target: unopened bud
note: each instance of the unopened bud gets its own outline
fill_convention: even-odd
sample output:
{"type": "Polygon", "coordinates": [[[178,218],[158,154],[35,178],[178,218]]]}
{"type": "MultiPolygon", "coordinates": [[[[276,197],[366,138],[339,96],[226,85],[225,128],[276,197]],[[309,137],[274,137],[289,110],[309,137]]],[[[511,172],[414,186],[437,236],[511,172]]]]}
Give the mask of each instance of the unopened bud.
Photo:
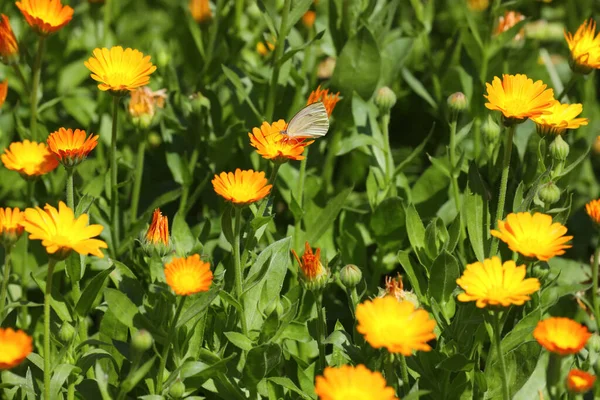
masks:
{"type": "Polygon", "coordinates": [[[153,338],[151,334],[147,331],[143,329],[136,331],[132,336],[132,345],[133,349],[140,353],[144,352],[148,350],[152,347],[153,343],[153,338]]]}
{"type": "Polygon", "coordinates": [[[552,156],[555,160],[560,161],[565,161],[568,156],[570,148],[568,143],[563,139],[561,135],[557,135],[553,142],[550,144],[549,149],[552,156]]]}
{"type": "Polygon", "coordinates": [[[184,394],[186,389],[184,383],[183,383],[180,378],[176,379],[174,383],[170,386],[169,393],[172,397],[176,399],[180,399],[184,394]]]}
{"type": "Polygon", "coordinates": [[[153,131],[148,134],[148,138],[147,139],[149,144],[152,148],[156,148],[160,146],[162,143],[162,137],[157,133],[153,131]]]}
{"type": "Polygon", "coordinates": [[[489,145],[493,145],[496,144],[500,136],[501,130],[500,126],[495,122],[491,115],[488,115],[488,117],[484,123],[483,123],[481,128],[483,133],[485,142],[489,145]]]}
{"type": "Polygon", "coordinates": [[[58,333],[58,336],[59,340],[63,343],[68,343],[72,340],[75,335],[75,330],[73,326],[67,322],[64,322],[61,327],[58,333]]]}
{"type": "Polygon", "coordinates": [[[542,264],[538,264],[534,265],[533,270],[533,277],[538,278],[542,284],[543,284],[545,280],[548,276],[550,272],[548,265],[546,263],[542,264]]]}
{"type": "Polygon", "coordinates": [[[455,92],[448,97],[447,102],[449,109],[454,112],[461,112],[466,110],[468,106],[467,97],[461,92],[455,92]]]}
{"type": "Polygon", "coordinates": [[[541,201],[548,205],[556,203],[560,200],[561,192],[557,185],[552,182],[550,182],[540,187],[538,194],[541,201]]]}
{"type": "Polygon", "coordinates": [[[397,100],[395,93],[388,87],[384,86],[378,90],[375,100],[375,104],[383,111],[386,112],[390,110],[395,104],[397,100]]]}
{"type": "Polygon", "coordinates": [[[362,279],[362,273],[359,267],[353,264],[349,264],[340,269],[339,276],[341,281],[347,289],[351,289],[355,287],[359,284],[362,279]]]}

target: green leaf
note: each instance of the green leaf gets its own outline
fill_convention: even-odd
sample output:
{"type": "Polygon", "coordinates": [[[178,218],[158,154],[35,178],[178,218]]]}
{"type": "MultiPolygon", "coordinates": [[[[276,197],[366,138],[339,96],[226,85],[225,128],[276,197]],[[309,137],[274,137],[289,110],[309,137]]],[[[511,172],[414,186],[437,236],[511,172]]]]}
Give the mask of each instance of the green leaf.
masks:
{"type": "Polygon", "coordinates": [[[52,373],[52,377],[50,383],[50,399],[55,400],[59,398],[59,392],[71,373],[78,373],[80,369],[76,366],[71,364],[60,364],[53,369],[52,373]]]}
{"type": "Polygon", "coordinates": [[[471,371],[475,365],[475,361],[467,359],[464,355],[460,354],[454,354],[437,364],[435,368],[440,368],[452,372],[467,371],[471,371]]]}
{"type": "Polygon", "coordinates": [[[135,370],[131,374],[127,376],[121,387],[122,391],[125,393],[129,393],[148,373],[151,369],[155,361],[157,356],[155,355],[135,370]]]}
{"type": "Polygon", "coordinates": [[[310,243],[316,243],[326,231],[330,229],[345,203],[347,198],[352,192],[353,188],[347,188],[341,192],[327,203],[326,207],[321,211],[315,219],[306,224],[308,233],[306,240],[310,243]]]}
{"type": "MultiPolygon", "coordinates": [[[[407,276],[410,283],[413,289],[417,295],[420,300],[423,299],[423,294],[427,289],[427,282],[423,275],[413,267],[413,264],[410,259],[410,253],[406,251],[398,251],[398,259],[407,276]]],[[[426,274],[427,272],[425,269],[424,271],[426,274]]]]}
{"type": "Polygon", "coordinates": [[[177,322],[176,327],[178,329],[184,325],[189,321],[201,313],[206,310],[219,293],[221,291],[221,287],[212,287],[209,291],[201,293],[193,297],[194,302],[188,307],[184,311],[177,322]]]}
{"type": "Polygon", "coordinates": [[[231,332],[225,332],[223,333],[232,344],[240,349],[246,351],[250,351],[255,345],[249,338],[238,332],[229,331],[231,332]]]}
{"type": "Polygon", "coordinates": [[[139,313],[137,306],[123,293],[117,290],[108,288],[104,291],[104,296],[110,310],[112,310],[118,321],[130,328],[134,327],[133,321],[135,316],[139,313]]]}
{"type": "Polygon", "coordinates": [[[248,353],[245,367],[243,371],[244,378],[249,382],[253,384],[257,384],[261,380],[267,376],[275,367],[281,363],[282,357],[282,348],[277,344],[272,343],[258,346],[251,349],[248,353]]]}
{"type": "Polygon", "coordinates": [[[180,215],[178,211],[173,220],[172,230],[171,234],[173,239],[173,243],[176,249],[177,254],[184,256],[188,255],[192,250],[196,242],[196,238],[195,238],[185,220],[184,216],[180,215]]]}
{"type": "Polygon", "coordinates": [[[236,90],[236,93],[239,100],[244,100],[248,105],[254,113],[259,120],[262,120],[262,115],[258,111],[251,99],[248,92],[239,76],[235,72],[224,65],[222,65],[223,72],[228,79],[233,85],[236,90]]]}
{"type": "Polygon", "coordinates": [[[290,378],[284,377],[270,377],[266,379],[272,382],[293,392],[297,394],[304,399],[310,400],[312,398],[306,394],[299,388],[298,388],[290,378]]]}
{"type": "Polygon", "coordinates": [[[484,222],[484,214],[487,210],[484,211],[484,203],[481,196],[472,193],[468,193],[463,196],[464,202],[463,210],[464,214],[464,220],[467,221],[467,230],[469,239],[473,250],[479,262],[481,262],[485,259],[484,240],[484,231],[485,227],[484,222]]]}
{"type": "Polygon", "coordinates": [[[166,158],[167,164],[172,174],[175,181],[181,185],[186,186],[190,184],[192,179],[187,164],[183,158],[177,153],[171,152],[166,153],[166,158]]]}
{"type": "Polygon", "coordinates": [[[370,226],[376,236],[386,236],[398,231],[405,227],[406,218],[402,201],[399,197],[389,197],[379,204],[373,213],[370,220],[370,226]]]}
{"type": "Polygon", "coordinates": [[[88,282],[75,308],[76,312],[82,317],[86,317],[89,312],[98,295],[104,286],[104,283],[106,279],[115,268],[115,265],[109,268],[100,272],[93,277],[91,281],[88,282]]]}
{"type": "Polygon", "coordinates": [[[442,252],[434,261],[431,270],[429,283],[428,294],[441,305],[447,302],[451,299],[452,293],[457,286],[456,281],[460,276],[460,269],[457,260],[450,254],[446,252],[442,252]]]}
{"type": "Polygon", "coordinates": [[[288,16],[288,27],[293,27],[308,10],[313,2],[313,0],[297,0],[294,1],[288,16]]]}
{"type": "Polygon", "coordinates": [[[233,246],[234,241],[233,226],[233,221],[232,216],[233,212],[233,208],[228,206],[225,209],[221,218],[221,229],[224,235],[226,240],[233,246]]]}
{"type": "Polygon", "coordinates": [[[81,258],[80,253],[72,252],[65,261],[66,267],[65,269],[69,278],[75,281],[80,281],[81,277],[82,270],[81,265],[81,258]]]}
{"type": "Polygon", "coordinates": [[[427,102],[433,109],[437,111],[438,107],[436,102],[423,85],[407,68],[402,68],[402,75],[405,81],[416,94],[427,102]]]}
{"type": "Polygon", "coordinates": [[[431,261],[425,250],[425,228],[419,215],[414,206],[412,204],[407,207],[405,212],[406,216],[406,227],[410,243],[421,264],[427,268],[430,264],[431,261]]]}

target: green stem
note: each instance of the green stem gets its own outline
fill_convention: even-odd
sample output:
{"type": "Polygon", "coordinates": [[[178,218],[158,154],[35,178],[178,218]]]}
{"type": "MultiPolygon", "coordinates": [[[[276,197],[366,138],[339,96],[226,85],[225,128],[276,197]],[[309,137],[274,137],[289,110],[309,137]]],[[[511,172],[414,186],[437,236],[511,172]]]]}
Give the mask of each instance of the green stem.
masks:
{"type": "Polygon", "coordinates": [[[265,197],[262,201],[258,210],[257,217],[262,217],[264,214],[269,201],[268,201],[270,197],[274,192],[275,185],[278,174],[279,169],[281,165],[282,164],[276,163],[275,164],[274,162],[272,171],[268,181],[272,186],[269,196],[265,197]]]}
{"type": "MultiPolygon", "coordinates": [[[[304,189],[306,174],[306,170],[307,162],[309,151],[309,147],[306,147],[304,151],[304,159],[301,160],[299,175],[298,184],[295,197],[297,202],[302,210],[304,206],[304,189]]],[[[295,222],[294,233],[294,249],[298,251],[301,246],[299,233],[301,229],[302,218],[297,218],[295,222]]]]}
{"type": "Polygon", "coordinates": [[[11,263],[11,254],[12,246],[10,245],[5,247],[5,259],[4,266],[3,279],[1,288],[0,293],[0,324],[3,322],[5,315],[4,316],[7,293],[8,284],[9,280],[11,263]]]}
{"type": "Polygon", "coordinates": [[[235,25],[238,30],[238,32],[241,32],[241,17],[244,11],[244,0],[236,0],[235,3],[235,25]]]}
{"type": "Polygon", "coordinates": [[[113,253],[113,257],[118,248],[119,234],[118,185],[117,178],[118,180],[117,167],[117,130],[118,120],[119,102],[120,98],[116,96],[113,99],[113,116],[111,140],[110,162],[111,176],[111,202],[110,206],[111,216],[111,234],[112,244],[111,248],[113,253]]]}
{"type": "Polygon", "coordinates": [[[32,138],[37,139],[37,109],[38,101],[37,94],[40,80],[41,70],[41,65],[44,51],[45,47],[45,37],[40,35],[39,39],[37,52],[32,71],[33,76],[32,79],[31,93],[30,116],[30,134],[32,138]]]}
{"type": "Polygon", "coordinates": [[[22,71],[22,68],[20,64],[18,63],[13,63],[12,66],[15,73],[18,77],[23,85],[23,89],[26,91],[28,88],[27,82],[25,77],[22,71]]]}
{"type": "Polygon", "coordinates": [[[46,282],[44,302],[44,334],[43,338],[44,354],[44,399],[50,399],[51,365],[50,333],[50,306],[54,268],[57,262],[54,258],[49,258],[46,282]]]}
{"type": "Polygon", "coordinates": [[[104,8],[103,23],[103,42],[106,47],[108,44],[108,33],[110,28],[111,12],[111,6],[112,0],[105,0],[104,8]]]}
{"type": "Polygon", "coordinates": [[[74,211],[75,211],[74,188],[74,167],[67,167],[66,170],[67,174],[66,187],[66,198],[67,206],[73,210],[74,211]]]}
{"type": "Polygon", "coordinates": [[[592,266],[592,303],[594,316],[597,326],[597,330],[600,331],[600,306],[598,296],[598,274],[600,262],[600,243],[596,250],[593,261],[592,266]]]}
{"type": "Polygon", "coordinates": [[[555,98],[560,102],[562,98],[567,95],[574,86],[576,83],[580,75],[576,73],[573,73],[567,84],[565,86],[559,95],[559,96],[555,98]]]}
{"type": "Polygon", "coordinates": [[[353,319],[355,319],[355,312],[356,308],[359,303],[359,299],[356,287],[351,288],[353,289],[347,289],[346,291],[348,298],[350,311],[353,319]]]}
{"type": "Polygon", "coordinates": [[[394,175],[395,171],[394,162],[391,150],[389,135],[389,127],[390,117],[389,110],[382,116],[381,123],[381,129],[383,133],[384,139],[384,151],[386,159],[386,165],[385,172],[386,182],[389,189],[389,193],[390,197],[397,197],[397,189],[394,180],[394,175]]]}
{"type": "MultiPolygon", "coordinates": [[[[456,145],[457,117],[458,117],[457,113],[453,112],[451,117],[450,128],[449,154],[451,175],[451,183],[454,201],[458,216],[460,216],[461,209],[460,198],[460,193],[458,181],[458,177],[460,173],[460,169],[457,170],[456,145]]],[[[466,235],[463,218],[460,218],[460,231],[459,250],[464,256],[464,240],[466,235]]]]}
{"type": "Polygon", "coordinates": [[[161,395],[163,389],[163,385],[164,371],[166,367],[167,358],[169,353],[170,347],[172,342],[177,340],[176,334],[177,329],[176,328],[179,317],[183,309],[184,304],[187,296],[182,296],[179,300],[179,304],[171,324],[169,331],[169,335],[167,339],[161,355],[161,359],[159,365],[156,387],[156,394],[161,395]]]}
{"type": "Polygon", "coordinates": [[[333,180],[333,174],[335,165],[336,153],[339,147],[339,145],[342,139],[342,130],[333,130],[331,140],[327,147],[327,152],[322,172],[322,179],[324,183],[325,187],[326,193],[329,194],[333,193],[334,189],[333,180]]]}
{"type": "Polygon", "coordinates": [[[132,199],[130,214],[130,223],[134,223],[137,219],[138,208],[142,182],[144,163],[145,150],[146,146],[146,138],[144,133],[140,139],[137,150],[136,161],[136,165],[135,169],[133,186],[132,199]]]}
{"type": "MultiPolygon", "coordinates": [[[[396,394],[398,390],[398,382],[396,372],[395,357],[394,353],[388,353],[384,360],[384,366],[385,378],[389,386],[393,388],[396,394]]],[[[404,387],[404,381],[403,384],[404,387]]]]}
{"type": "Polygon", "coordinates": [[[317,326],[317,341],[319,353],[319,371],[321,372],[327,367],[325,347],[325,334],[327,329],[323,311],[322,298],[322,292],[318,292],[320,293],[315,293],[316,299],[317,315],[318,319],[317,326]]]}
{"type": "MultiPolygon", "coordinates": [[[[182,191],[182,195],[180,201],[178,213],[185,217],[185,213],[186,213],[190,190],[190,186],[192,182],[188,182],[183,185],[182,191]]],[[[191,156],[189,164],[188,169],[190,176],[193,176],[195,168],[199,155],[199,151],[197,146],[195,146],[191,156]]]]}
{"type": "MultiPolygon", "coordinates": [[[[239,303],[243,306],[242,298],[243,288],[243,274],[240,255],[240,251],[242,214],[242,208],[235,206],[235,221],[234,238],[233,253],[234,263],[235,285],[235,296],[239,303]]],[[[243,333],[246,337],[248,333],[247,324],[244,312],[242,311],[240,316],[240,320],[243,333]]]]}
{"type": "Polygon", "coordinates": [[[560,399],[559,387],[561,378],[561,371],[562,357],[558,354],[554,353],[550,353],[546,375],[546,383],[548,392],[550,396],[550,400],[556,400],[560,399]]]}
{"type": "Polygon", "coordinates": [[[273,70],[272,77],[269,89],[265,113],[265,119],[268,121],[272,121],[277,90],[276,91],[279,78],[280,68],[281,67],[280,63],[285,45],[285,39],[287,35],[288,27],[288,19],[291,6],[291,0],[285,0],[282,12],[281,21],[279,32],[275,46],[276,46],[273,59],[273,70]]]}
{"type": "Polygon", "coordinates": [[[500,365],[503,400],[510,400],[510,394],[507,375],[505,362],[501,344],[502,340],[501,334],[500,319],[500,312],[493,312],[494,331],[493,338],[495,348],[500,365]]]}
{"type": "Polygon", "coordinates": [[[401,374],[403,393],[405,396],[408,395],[409,389],[409,380],[408,369],[406,361],[405,356],[401,354],[398,355],[398,356],[400,360],[401,370],[401,374]]]}
{"type": "MultiPolygon", "coordinates": [[[[510,166],[510,162],[514,135],[517,126],[514,124],[507,128],[508,131],[506,135],[504,150],[503,165],[500,188],[497,210],[495,216],[495,220],[500,222],[504,217],[504,209],[506,197],[508,181],[508,177],[510,166]]],[[[490,254],[492,256],[497,254],[499,242],[497,238],[495,238],[492,243],[490,254]]]]}

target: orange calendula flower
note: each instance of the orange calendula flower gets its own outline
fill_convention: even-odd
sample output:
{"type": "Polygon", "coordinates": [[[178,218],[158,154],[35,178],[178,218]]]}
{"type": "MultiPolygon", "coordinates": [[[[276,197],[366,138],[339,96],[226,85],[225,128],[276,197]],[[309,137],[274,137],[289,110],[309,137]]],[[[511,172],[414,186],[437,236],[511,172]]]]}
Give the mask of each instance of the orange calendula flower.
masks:
{"type": "Polygon", "coordinates": [[[4,14],[0,14],[0,61],[6,64],[10,64],[18,60],[18,56],[19,50],[18,43],[14,34],[11,27],[8,17],[4,14]]]}
{"type": "Polygon", "coordinates": [[[596,380],[596,377],[584,371],[575,369],[569,371],[566,381],[567,387],[570,392],[579,394],[584,393],[592,389],[596,380]]]}
{"type": "Polygon", "coordinates": [[[301,274],[300,279],[306,289],[313,290],[323,289],[328,282],[330,274],[328,268],[324,267],[321,261],[319,248],[313,253],[312,249],[307,241],[305,244],[305,251],[301,259],[292,248],[292,253],[296,260],[300,268],[301,274]]]}
{"type": "Polygon", "coordinates": [[[3,245],[8,247],[14,244],[22,234],[24,230],[22,223],[25,217],[24,213],[17,208],[0,208],[0,239],[3,245]]]}
{"type": "Polygon", "coordinates": [[[145,56],[140,51],[130,48],[124,49],[120,46],[115,46],[110,49],[106,48],[96,48],[93,52],[93,57],[91,57],[83,64],[92,72],[91,77],[95,80],[99,82],[98,88],[103,91],[111,91],[111,93],[118,95],[122,95],[137,88],[149,84],[150,76],[157,68],[150,61],[151,56],[145,56]]]}
{"type": "Polygon", "coordinates": [[[25,219],[22,223],[25,229],[30,235],[29,239],[40,240],[48,253],[58,259],[65,259],[73,251],[83,255],[91,254],[103,258],[102,248],[109,248],[104,241],[94,238],[102,232],[103,226],[98,224],[88,225],[89,219],[88,214],[83,214],[76,218],[72,209],[61,201],[58,210],[47,203],[43,210],[38,207],[25,209],[25,219]]]}
{"type": "Polygon", "coordinates": [[[322,376],[317,376],[315,382],[315,391],[320,400],[346,400],[350,399],[371,400],[397,400],[394,389],[388,386],[386,381],[382,374],[376,371],[371,371],[361,364],[355,367],[353,366],[345,365],[338,367],[326,367],[322,376]]]}
{"type": "Polygon", "coordinates": [[[212,19],[212,12],[210,8],[209,0],[189,0],[189,9],[193,18],[196,22],[203,23],[210,22],[212,19]]]}
{"type": "Polygon", "coordinates": [[[526,265],[517,266],[513,260],[502,263],[499,257],[493,257],[489,259],[485,259],[483,263],[477,262],[467,265],[463,275],[455,281],[465,292],[458,295],[458,300],[462,302],[476,301],[476,306],[482,308],[489,306],[498,306],[507,307],[511,305],[522,305],[525,301],[530,300],[530,295],[540,289],[540,281],[536,278],[525,279],[526,271],[526,265]]]}
{"type": "Polygon", "coordinates": [[[586,204],[586,211],[588,215],[592,220],[595,224],[600,224],[600,199],[596,199],[598,200],[593,200],[586,204]]]}
{"type": "MultiPolygon", "coordinates": [[[[524,20],[525,16],[518,12],[514,11],[505,11],[504,15],[499,17],[497,26],[494,31],[494,35],[498,35],[510,29],[518,23],[524,20]]],[[[522,28],[515,36],[512,40],[518,41],[524,39],[524,31],[522,28]]]]}
{"type": "Polygon", "coordinates": [[[329,117],[331,115],[336,105],[340,100],[339,93],[334,94],[330,94],[328,89],[321,90],[320,84],[317,89],[311,92],[307,101],[306,106],[320,101],[323,102],[329,117]]]}
{"type": "Polygon", "coordinates": [[[564,254],[565,250],[573,246],[566,243],[574,237],[565,235],[568,229],[560,223],[553,223],[552,216],[540,213],[532,214],[528,212],[508,214],[505,221],[498,221],[498,230],[492,230],[491,235],[498,238],[507,244],[512,251],[517,252],[528,258],[536,258],[542,261],[546,261],[555,256],[564,254]]]}
{"type": "Polygon", "coordinates": [[[547,135],[552,135],[554,136],[562,134],[568,129],[575,129],[588,124],[588,118],[576,118],[583,110],[582,104],[563,104],[556,100],[548,110],[550,114],[545,114],[532,118],[532,120],[536,125],[537,132],[543,137],[547,135]]]}
{"type": "Polygon", "coordinates": [[[154,210],[152,222],[146,234],[146,239],[150,242],[154,244],[161,243],[167,245],[169,244],[169,238],[168,217],[162,215],[161,211],[158,208],[154,210]]]}
{"type": "Polygon", "coordinates": [[[20,364],[33,351],[32,338],[24,332],[20,330],[16,331],[10,328],[0,328],[0,370],[10,369],[20,364]]]}
{"type": "Polygon", "coordinates": [[[257,153],[266,159],[271,160],[276,163],[283,163],[289,160],[301,160],[305,158],[302,155],[306,146],[311,144],[315,141],[306,141],[301,138],[290,138],[282,133],[287,127],[286,122],[282,119],[271,124],[264,121],[260,128],[253,128],[252,133],[248,133],[250,140],[250,144],[257,149],[257,153]]]}
{"type": "Polygon", "coordinates": [[[0,82],[0,108],[1,108],[5,101],[7,96],[8,90],[8,80],[4,80],[3,82],[0,82]]]}
{"type": "Polygon", "coordinates": [[[197,293],[208,291],[211,285],[213,278],[213,274],[210,269],[210,264],[201,260],[199,254],[195,254],[186,258],[176,258],[165,265],[165,275],[167,283],[177,295],[186,296],[197,293]]]}
{"type": "Polygon", "coordinates": [[[422,309],[416,309],[413,303],[409,301],[398,302],[394,296],[385,296],[385,297],[368,300],[358,305],[356,309],[357,331],[364,335],[366,341],[374,348],[385,348],[392,353],[400,353],[406,356],[412,355],[413,351],[430,351],[431,349],[427,342],[436,338],[434,331],[436,324],[434,320],[430,319],[428,312],[422,309]]]}
{"type": "Polygon", "coordinates": [[[586,326],[580,324],[568,318],[552,317],[538,323],[533,333],[534,338],[547,350],[563,356],[578,353],[585,345],[587,341],[592,335],[588,330],[586,326]]]}
{"type": "Polygon", "coordinates": [[[571,53],[571,60],[570,62],[572,70],[578,73],[587,74],[593,70],[600,68],[600,33],[596,36],[596,23],[592,18],[588,21],[586,21],[579,27],[574,35],[565,31],[564,35],[571,53]]]}
{"type": "Polygon", "coordinates": [[[216,174],[212,182],[215,192],[226,200],[240,206],[247,205],[260,200],[267,196],[270,192],[272,185],[268,183],[264,172],[258,172],[251,170],[242,170],[238,168],[235,173],[229,172],[230,173],[223,172],[219,175],[216,174]]]}
{"type": "Polygon", "coordinates": [[[32,142],[27,139],[22,142],[12,142],[9,147],[0,157],[3,163],[7,169],[13,170],[18,172],[25,177],[33,177],[45,174],[52,171],[58,166],[59,162],[55,155],[49,151],[47,145],[43,143],[32,142]]]}
{"type": "Polygon", "coordinates": [[[305,12],[305,13],[302,17],[302,23],[305,27],[309,29],[313,27],[316,20],[316,15],[315,11],[310,10],[305,12]]]}
{"type": "Polygon", "coordinates": [[[533,118],[545,114],[552,113],[549,109],[555,102],[553,89],[546,89],[547,85],[540,80],[534,82],[524,74],[510,75],[504,74],[502,81],[496,76],[491,84],[486,83],[487,93],[484,97],[489,101],[485,105],[488,109],[501,111],[505,119],[505,124],[511,124],[524,122],[528,118],[533,118]]]}
{"type": "Polygon", "coordinates": [[[473,11],[480,12],[486,10],[489,6],[489,0],[468,0],[467,3],[468,8],[473,11]]]}
{"type": "Polygon", "coordinates": [[[39,34],[45,36],[55,32],[59,30],[71,21],[74,9],[67,5],[63,6],[60,0],[22,0],[15,3],[20,10],[29,25],[39,34]]]}
{"type": "Polygon", "coordinates": [[[54,153],[65,167],[72,167],[77,165],[86,159],[89,154],[97,145],[99,136],[91,134],[86,138],[86,132],[78,129],[74,131],[70,129],[61,128],[59,130],[50,134],[47,140],[48,146],[51,152],[54,153]]]}

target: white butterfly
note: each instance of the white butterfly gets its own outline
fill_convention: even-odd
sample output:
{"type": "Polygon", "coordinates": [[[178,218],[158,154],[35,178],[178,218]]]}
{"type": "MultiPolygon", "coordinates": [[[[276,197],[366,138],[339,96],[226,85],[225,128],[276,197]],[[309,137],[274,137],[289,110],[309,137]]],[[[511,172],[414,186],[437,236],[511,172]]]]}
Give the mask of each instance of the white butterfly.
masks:
{"type": "Polygon", "coordinates": [[[324,136],[328,132],[329,126],[329,120],[327,112],[323,102],[318,102],[309,105],[300,110],[290,121],[286,130],[281,131],[282,134],[286,134],[290,138],[315,138],[324,136]]]}

